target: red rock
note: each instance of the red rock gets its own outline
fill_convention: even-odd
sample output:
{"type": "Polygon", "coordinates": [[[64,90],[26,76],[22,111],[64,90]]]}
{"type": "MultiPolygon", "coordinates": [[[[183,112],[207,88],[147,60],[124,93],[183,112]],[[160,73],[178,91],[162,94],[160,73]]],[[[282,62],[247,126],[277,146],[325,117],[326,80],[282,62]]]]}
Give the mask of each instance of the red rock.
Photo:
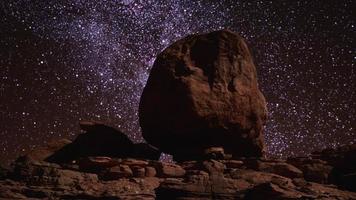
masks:
{"type": "Polygon", "coordinates": [[[145,168],[138,166],[133,166],[131,167],[133,174],[133,176],[136,177],[141,178],[145,177],[145,168]]]}
{"type": "Polygon", "coordinates": [[[139,166],[144,167],[148,165],[149,163],[148,161],[135,159],[130,158],[122,160],[122,162],[121,163],[125,165],[134,166],[139,166]]]}
{"type": "Polygon", "coordinates": [[[256,185],[264,183],[272,183],[280,186],[293,188],[294,186],[291,179],[278,175],[270,173],[243,169],[235,169],[230,172],[230,177],[234,179],[242,179],[254,185],[256,185]]]}
{"type": "Polygon", "coordinates": [[[223,163],[213,160],[208,160],[210,161],[203,161],[202,165],[202,169],[205,171],[206,171],[210,174],[222,174],[224,171],[226,167],[225,166],[223,163]]]}
{"type": "Polygon", "coordinates": [[[198,161],[185,161],[181,163],[178,164],[186,170],[195,169],[196,169],[196,168],[198,161]]]}
{"type": "MultiPolygon", "coordinates": [[[[200,36],[191,36],[172,46],[178,49],[169,49],[159,57],[156,63],[169,66],[163,69],[175,73],[174,82],[160,87],[177,86],[179,92],[188,90],[194,99],[190,101],[180,97],[163,103],[174,103],[178,115],[172,118],[167,115],[168,121],[172,119],[184,119],[183,121],[171,121],[178,132],[171,133],[168,129],[166,133],[161,132],[164,124],[157,130],[145,129],[148,133],[152,131],[156,134],[168,134],[168,144],[178,143],[176,147],[181,147],[176,152],[172,146],[159,146],[175,153],[175,158],[197,158],[196,160],[183,162],[176,164],[140,159],[114,159],[110,157],[137,155],[135,147],[122,136],[117,137],[117,131],[98,123],[85,123],[81,125],[89,132],[80,136],[71,144],[44,149],[30,155],[22,157],[12,164],[13,168],[2,174],[0,169],[0,199],[140,199],[149,200],[184,199],[188,200],[201,199],[332,199],[344,200],[356,199],[356,193],[346,190],[355,190],[356,181],[356,144],[335,149],[330,149],[313,154],[310,158],[297,158],[286,161],[255,158],[250,157],[242,161],[232,160],[208,160],[198,156],[211,155],[215,158],[227,159],[224,151],[239,156],[258,156],[258,152],[262,152],[259,138],[262,130],[259,126],[264,120],[261,110],[263,101],[255,100],[250,91],[258,90],[257,86],[251,89],[255,84],[255,73],[246,73],[250,68],[245,66],[253,65],[244,42],[239,39],[230,38],[232,33],[224,31],[200,36]],[[86,165],[79,167],[72,163],[50,163],[43,159],[59,148],[61,153],[56,161],[68,161],[89,156],[86,165]],[[232,92],[243,93],[251,98],[248,106],[240,94],[239,109],[243,113],[226,115],[227,110],[225,106],[237,99],[232,92]],[[194,110],[189,110],[188,114],[189,120],[184,118],[187,111],[179,111],[187,103],[192,103],[194,110]],[[239,139],[237,143],[244,145],[233,148],[227,139],[239,139]],[[212,101],[201,95],[209,89],[212,101]],[[86,172],[99,167],[101,173],[95,174],[86,172]],[[200,55],[202,48],[211,58],[200,55]],[[192,119],[196,124],[184,127],[192,119]],[[118,145],[118,139],[123,138],[123,146],[118,145]],[[72,147],[71,151],[61,151],[68,146],[72,147]],[[232,41],[237,42],[238,45],[225,44],[232,41]],[[217,94],[224,98],[231,97],[228,101],[219,98],[217,94]],[[259,108],[253,108],[256,102],[261,104],[259,108]],[[236,67],[240,73],[231,73],[236,67]],[[326,184],[314,183],[315,179],[326,184]],[[299,167],[305,173],[302,177],[299,167]],[[237,47],[237,54],[228,54],[235,51],[237,47]],[[183,106],[179,107],[181,102],[178,100],[183,100],[183,106]],[[227,91],[223,90],[227,84],[227,91]],[[210,152],[203,151],[210,148],[210,152]],[[231,74],[239,77],[230,77],[231,74]],[[250,110],[245,108],[251,106],[250,110]]],[[[160,145],[160,140],[151,136],[151,140],[160,145]]],[[[152,70],[163,70],[157,67],[152,70]]],[[[164,77],[172,80],[168,75],[164,77]]],[[[139,155],[150,155],[144,153],[139,155]]]]}
{"type": "Polygon", "coordinates": [[[187,169],[186,174],[190,176],[193,175],[205,176],[209,177],[209,173],[206,172],[201,170],[188,170],[187,169]]]}
{"type": "Polygon", "coordinates": [[[101,178],[104,180],[114,180],[122,178],[132,177],[133,175],[133,173],[130,167],[126,165],[119,165],[121,166],[116,166],[109,169],[109,171],[105,172],[102,176],[101,178]]]}
{"type": "Polygon", "coordinates": [[[53,140],[46,145],[46,146],[38,148],[19,158],[19,160],[36,161],[44,161],[54,154],[59,150],[65,146],[71,143],[71,141],[66,139],[60,139],[58,140],[53,140]]]}
{"type": "Polygon", "coordinates": [[[191,172],[189,173],[194,173],[198,171],[201,171],[208,172],[210,175],[223,174],[225,169],[226,169],[225,165],[221,162],[214,160],[207,160],[198,162],[194,161],[187,161],[182,163],[181,166],[186,170],[191,172]]]}
{"type": "MultiPolygon", "coordinates": [[[[224,166],[221,161],[210,160],[206,161],[183,162],[186,164],[191,164],[195,167],[205,168],[205,171],[191,169],[187,170],[184,176],[175,177],[172,175],[177,175],[177,169],[180,165],[169,163],[164,163],[151,161],[145,168],[132,164],[132,171],[128,165],[122,165],[113,167],[105,173],[99,175],[99,180],[96,174],[88,173],[75,170],[63,169],[61,165],[43,162],[31,162],[24,165],[22,172],[26,172],[16,180],[8,180],[11,176],[4,180],[0,180],[0,199],[113,199],[155,199],[159,200],[174,199],[218,199],[222,200],[231,199],[343,199],[356,199],[356,193],[341,190],[335,186],[318,184],[306,181],[302,178],[296,178],[292,180],[285,177],[270,173],[252,170],[240,169],[235,169],[223,170],[224,166]],[[156,167],[163,166],[166,175],[156,177],[143,177],[143,169],[145,169],[145,176],[151,165],[156,167]],[[135,175],[140,177],[132,177],[133,170],[135,175]]],[[[16,170],[12,173],[21,173],[21,170],[16,170]]],[[[264,160],[263,162],[276,162],[274,161],[264,160]]]]}
{"type": "Polygon", "coordinates": [[[57,171],[56,170],[56,174],[53,174],[53,171],[49,171],[48,174],[49,172],[48,176],[54,175],[58,176],[55,183],[56,184],[64,186],[69,186],[71,187],[79,185],[86,182],[90,182],[94,183],[98,181],[98,178],[96,174],[86,173],[79,172],[71,170],[62,169],[57,171]]]}
{"type": "Polygon", "coordinates": [[[264,183],[255,187],[249,191],[246,195],[246,199],[263,199],[267,200],[282,199],[303,199],[303,193],[295,190],[294,189],[286,188],[281,187],[272,183],[264,183]]]}
{"type": "Polygon", "coordinates": [[[180,166],[172,163],[160,162],[155,162],[151,164],[153,164],[157,172],[157,176],[160,177],[181,177],[185,175],[186,171],[180,166]]]}
{"type": "Polygon", "coordinates": [[[226,165],[226,168],[239,168],[243,166],[244,164],[244,162],[239,160],[227,160],[222,162],[226,165]]]}
{"type": "Polygon", "coordinates": [[[155,168],[153,167],[147,166],[145,169],[145,176],[148,177],[155,177],[157,173],[155,168]]]}
{"type": "Polygon", "coordinates": [[[113,159],[109,157],[89,157],[81,159],[78,161],[79,167],[82,170],[99,170],[116,166],[120,164],[118,161],[113,159]]]}
{"type": "Polygon", "coordinates": [[[271,161],[267,162],[258,160],[254,161],[253,162],[253,163],[251,167],[256,170],[266,172],[277,174],[285,177],[292,178],[298,178],[303,177],[303,172],[299,169],[292,165],[285,162],[277,162],[271,161]]]}
{"type": "Polygon", "coordinates": [[[294,194],[300,194],[301,192],[296,191],[294,186],[289,179],[268,173],[264,173],[245,170],[238,170],[238,178],[236,173],[230,174],[222,174],[218,175],[210,174],[200,175],[197,173],[188,172],[188,176],[183,179],[176,179],[174,180],[170,179],[163,181],[159,187],[156,190],[157,199],[207,199],[249,199],[244,197],[248,191],[258,185],[266,183],[266,184],[271,183],[283,189],[283,191],[291,191],[296,193],[294,194]]]}
{"type": "Polygon", "coordinates": [[[305,158],[293,158],[295,159],[290,159],[286,162],[288,162],[297,167],[301,170],[303,171],[304,177],[307,181],[309,181],[326,184],[331,182],[329,182],[330,177],[333,167],[331,166],[325,161],[319,159],[305,158]]]}
{"type": "MultiPolygon", "coordinates": [[[[319,183],[308,182],[308,184],[301,188],[299,189],[305,193],[309,194],[311,197],[308,199],[333,199],[338,200],[340,199],[345,200],[356,199],[356,193],[337,189],[335,186],[318,184],[319,183]]],[[[304,198],[307,199],[309,198],[304,198]]]]}
{"type": "Polygon", "coordinates": [[[159,54],[154,64],[140,100],[139,116],[143,134],[146,141],[163,151],[173,155],[176,160],[200,159],[206,147],[223,147],[227,154],[231,154],[235,157],[242,156],[252,156],[259,157],[263,155],[264,149],[262,130],[267,116],[265,100],[258,87],[256,71],[252,57],[245,42],[238,34],[225,30],[205,34],[189,36],[176,42],[159,54]]]}

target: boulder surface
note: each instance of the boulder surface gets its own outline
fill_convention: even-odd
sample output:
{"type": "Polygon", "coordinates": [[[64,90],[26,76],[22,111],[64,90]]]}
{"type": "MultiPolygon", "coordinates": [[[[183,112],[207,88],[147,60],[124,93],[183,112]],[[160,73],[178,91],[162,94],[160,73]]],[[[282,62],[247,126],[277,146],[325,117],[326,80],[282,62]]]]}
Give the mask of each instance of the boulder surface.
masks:
{"type": "Polygon", "coordinates": [[[200,158],[206,148],[215,147],[223,147],[226,153],[230,154],[234,157],[263,157],[264,145],[262,131],[267,115],[265,98],[258,87],[256,69],[251,55],[244,39],[237,34],[227,30],[222,30],[206,34],[189,36],[174,43],[158,55],[154,64],[140,100],[139,114],[143,135],[147,142],[157,147],[162,151],[173,155],[175,160],[200,158]]]}

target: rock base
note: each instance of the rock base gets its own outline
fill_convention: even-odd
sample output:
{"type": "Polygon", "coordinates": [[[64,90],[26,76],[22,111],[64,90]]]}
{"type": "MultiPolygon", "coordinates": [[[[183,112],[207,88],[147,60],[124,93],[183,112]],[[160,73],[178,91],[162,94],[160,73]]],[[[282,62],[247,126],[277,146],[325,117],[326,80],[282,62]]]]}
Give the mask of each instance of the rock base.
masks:
{"type": "Polygon", "coordinates": [[[123,159],[104,157],[90,157],[83,159],[77,160],[70,164],[57,164],[40,161],[18,160],[13,164],[13,168],[0,181],[0,199],[163,199],[255,199],[356,199],[356,193],[348,190],[342,185],[332,185],[326,177],[332,172],[328,167],[334,168],[329,162],[311,158],[294,158],[287,161],[281,160],[255,159],[225,160],[216,160],[212,159],[174,163],[129,158],[123,159]],[[324,167],[311,168],[305,167],[297,163],[317,163],[324,167]]]}

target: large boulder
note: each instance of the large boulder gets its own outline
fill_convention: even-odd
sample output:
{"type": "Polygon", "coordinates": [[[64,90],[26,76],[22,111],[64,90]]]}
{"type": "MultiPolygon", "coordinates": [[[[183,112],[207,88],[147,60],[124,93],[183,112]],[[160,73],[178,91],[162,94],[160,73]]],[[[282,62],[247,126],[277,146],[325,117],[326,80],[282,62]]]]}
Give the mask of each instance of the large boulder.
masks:
{"type": "Polygon", "coordinates": [[[143,136],[149,143],[157,147],[164,152],[172,154],[176,160],[200,158],[206,148],[213,147],[223,147],[226,153],[231,154],[235,157],[243,156],[254,157],[264,156],[264,145],[262,131],[267,115],[265,98],[258,88],[256,69],[251,55],[244,39],[235,33],[227,30],[222,30],[206,34],[198,35],[191,35],[174,43],[158,55],[154,64],[140,100],[139,115],[143,136]]]}

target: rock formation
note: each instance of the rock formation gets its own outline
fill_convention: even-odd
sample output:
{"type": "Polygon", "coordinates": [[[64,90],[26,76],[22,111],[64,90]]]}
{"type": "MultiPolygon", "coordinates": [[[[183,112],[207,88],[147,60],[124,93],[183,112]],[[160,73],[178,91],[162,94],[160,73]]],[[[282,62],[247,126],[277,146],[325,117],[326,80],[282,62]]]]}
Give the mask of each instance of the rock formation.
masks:
{"type": "Polygon", "coordinates": [[[83,157],[96,156],[104,156],[115,157],[119,158],[126,157],[145,158],[147,159],[158,160],[160,156],[160,152],[155,148],[147,144],[135,144],[123,133],[111,127],[105,125],[101,123],[89,121],[90,122],[81,122],[80,125],[83,130],[87,132],[79,135],[73,142],[62,147],[52,155],[46,158],[47,161],[56,163],[71,162],[72,160],[76,160],[83,157]]]}
{"type": "Polygon", "coordinates": [[[264,146],[262,132],[263,125],[266,120],[266,102],[258,87],[256,71],[251,54],[244,40],[238,35],[227,30],[223,30],[206,34],[189,36],[174,43],[157,56],[141,98],[139,111],[140,123],[145,140],[163,151],[173,155],[175,160],[194,159],[200,158],[205,149],[211,147],[223,147],[226,153],[234,157],[245,156],[259,157],[263,155],[264,146]]]}
{"type": "Polygon", "coordinates": [[[296,166],[302,170],[304,174],[304,178],[309,181],[313,181],[326,184],[329,183],[337,185],[341,188],[349,190],[356,192],[356,144],[347,146],[343,146],[336,149],[326,149],[320,152],[315,152],[309,157],[289,158],[287,162],[292,164],[296,166]]]}
{"type": "MultiPolygon", "coordinates": [[[[101,157],[96,156],[77,159],[69,163],[53,163],[37,160],[23,160],[19,159],[13,163],[13,168],[2,175],[0,179],[0,199],[108,199],[112,200],[133,199],[153,200],[182,199],[198,200],[218,199],[222,200],[235,199],[245,199],[249,200],[262,199],[272,200],[279,199],[310,199],[347,200],[356,199],[356,193],[349,190],[355,190],[355,177],[350,176],[349,182],[335,182],[331,179],[320,177],[328,177],[335,173],[343,177],[340,166],[324,157],[317,158],[309,157],[291,158],[287,160],[260,159],[256,158],[226,159],[202,159],[195,161],[186,161],[178,163],[170,163],[143,159],[129,158],[101,157]],[[317,167],[305,167],[309,164],[317,163],[317,167]]],[[[350,151],[333,150],[333,158],[343,159],[350,151]]],[[[345,163],[341,166],[345,169],[353,169],[355,160],[350,160],[349,164],[345,163]]],[[[356,170],[348,172],[355,175],[356,170]]]]}
{"type": "Polygon", "coordinates": [[[263,158],[262,126],[266,118],[265,100],[258,89],[255,68],[245,43],[238,35],[228,31],[219,31],[208,34],[188,37],[175,43],[158,56],[143,95],[140,107],[140,120],[145,138],[149,143],[134,144],[124,133],[98,122],[81,122],[80,126],[86,132],[81,134],[73,141],[62,139],[50,143],[18,158],[10,169],[0,168],[0,199],[36,199],[117,200],[136,199],[149,200],[158,199],[203,200],[214,199],[221,200],[236,199],[255,200],[296,199],[345,200],[356,199],[356,145],[348,146],[316,152],[309,156],[292,158],[281,160],[263,158]],[[173,153],[177,163],[157,161],[161,150],[173,153]]]}

